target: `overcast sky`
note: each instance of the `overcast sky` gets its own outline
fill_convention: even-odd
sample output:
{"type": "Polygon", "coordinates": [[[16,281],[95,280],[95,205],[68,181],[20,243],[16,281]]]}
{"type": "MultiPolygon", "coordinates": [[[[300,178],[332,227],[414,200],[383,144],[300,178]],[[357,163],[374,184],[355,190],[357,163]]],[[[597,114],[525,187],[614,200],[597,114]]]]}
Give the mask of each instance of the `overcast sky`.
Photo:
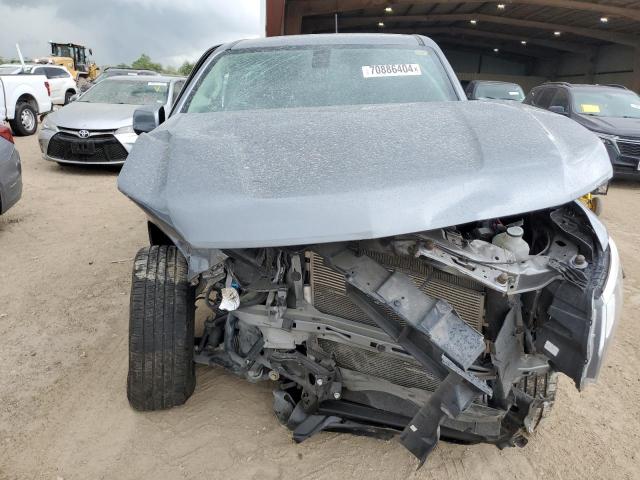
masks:
{"type": "Polygon", "coordinates": [[[99,65],[114,65],[122,62],[129,63],[143,53],[147,53],[154,60],[166,65],[178,66],[185,60],[194,61],[210,46],[232,40],[264,35],[264,0],[0,0],[0,56],[6,58],[16,58],[15,43],[19,43],[24,56],[33,58],[50,53],[48,41],[77,43],[93,48],[93,60],[99,65]]]}

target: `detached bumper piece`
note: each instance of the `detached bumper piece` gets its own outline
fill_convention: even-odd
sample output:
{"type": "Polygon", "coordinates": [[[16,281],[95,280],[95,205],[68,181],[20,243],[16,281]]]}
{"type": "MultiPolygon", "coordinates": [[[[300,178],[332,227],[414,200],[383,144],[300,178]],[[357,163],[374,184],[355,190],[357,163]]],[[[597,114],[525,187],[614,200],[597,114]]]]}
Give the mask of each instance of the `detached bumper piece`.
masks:
{"type": "MultiPolygon", "coordinates": [[[[483,336],[464,322],[447,302],[431,297],[418,289],[408,276],[397,272],[391,272],[371,258],[351,251],[345,243],[318,246],[316,252],[337,271],[344,275],[347,283],[347,293],[358,307],[392,339],[443,381],[427,402],[405,426],[400,438],[402,444],[423,463],[434,448],[440,437],[440,426],[445,418],[455,419],[472,404],[473,400],[480,395],[492,396],[492,391],[487,384],[467,371],[473,363],[484,351],[485,347],[483,336]],[[383,307],[389,308],[405,322],[404,326],[385,315],[383,307]]],[[[335,427],[337,421],[324,419],[318,423],[319,428],[335,427]]]]}

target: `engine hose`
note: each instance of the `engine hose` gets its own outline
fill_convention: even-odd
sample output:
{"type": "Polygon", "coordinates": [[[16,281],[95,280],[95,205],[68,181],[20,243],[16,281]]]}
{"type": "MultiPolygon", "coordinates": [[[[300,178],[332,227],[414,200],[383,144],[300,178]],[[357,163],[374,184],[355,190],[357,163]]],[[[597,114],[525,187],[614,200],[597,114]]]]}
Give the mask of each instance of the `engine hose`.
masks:
{"type": "Polygon", "coordinates": [[[206,289],[204,295],[204,300],[207,305],[212,311],[217,312],[219,306],[221,301],[221,295],[218,294],[214,303],[210,297],[211,293],[215,290],[215,284],[211,283],[206,289]]]}
{"type": "Polygon", "coordinates": [[[215,319],[212,331],[210,335],[209,342],[214,348],[218,346],[222,341],[224,333],[224,326],[226,322],[228,314],[223,314],[215,319]]]}
{"type": "Polygon", "coordinates": [[[206,320],[205,329],[198,348],[200,352],[206,347],[214,349],[221,343],[223,334],[223,327],[226,321],[227,313],[219,315],[213,319],[206,320]]]}
{"type": "Polygon", "coordinates": [[[247,307],[255,305],[262,304],[266,301],[268,297],[268,293],[265,292],[257,295],[253,298],[249,300],[245,300],[243,299],[247,297],[246,296],[241,298],[241,302],[240,303],[241,307],[247,307]]]}
{"type": "Polygon", "coordinates": [[[240,355],[236,350],[233,341],[236,335],[235,330],[238,319],[233,315],[229,314],[225,326],[225,331],[224,342],[225,350],[233,362],[239,365],[244,369],[248,369],[253,363],[253,362],[264,346],[264,340],[262,337],[256,341],[246,356],[240,355]]]}

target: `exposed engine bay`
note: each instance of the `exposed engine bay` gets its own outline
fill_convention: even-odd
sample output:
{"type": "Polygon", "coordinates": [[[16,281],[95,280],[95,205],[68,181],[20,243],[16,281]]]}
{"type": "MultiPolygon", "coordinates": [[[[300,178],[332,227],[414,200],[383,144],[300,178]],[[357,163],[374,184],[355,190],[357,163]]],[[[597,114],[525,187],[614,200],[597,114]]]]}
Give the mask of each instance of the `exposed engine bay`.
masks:
{"type": "Polygon", "coordinates": [[[221,261],[196,277],[198,300],[212,310],[196,343],[195,363],[221,366],[252,381],[275,381],[274,410],[279,420],[293,431],[294,440],[302,441],[320,431],[331,430],[387,438],[400,433],[400,442],[423,463],[441,436],[465,442],[489,442],[501,447],[523,445],[553,404],[558,371],[570,377],[578,389],[595,380],[621,304],[620,266],[614,244],[577,202],[557,208],[383,239],[285,247],[222,250],[221,261]]]}

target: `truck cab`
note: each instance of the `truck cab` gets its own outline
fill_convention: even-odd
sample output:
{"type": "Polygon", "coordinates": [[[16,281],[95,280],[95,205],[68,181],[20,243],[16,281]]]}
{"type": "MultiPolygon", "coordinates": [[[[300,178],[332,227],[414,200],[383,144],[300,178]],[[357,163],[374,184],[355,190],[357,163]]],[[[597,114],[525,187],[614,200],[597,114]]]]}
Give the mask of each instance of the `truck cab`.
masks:
{"type": "Polygon", "coordinates": [[[14,136],[26,136],[34,134],[37,129],[38,115],[46,113],[52,109],[51,88],[47,77],[43,75],[19,74],[12,75],[0,75],[0,121],[8,120],[14,136]]]}

